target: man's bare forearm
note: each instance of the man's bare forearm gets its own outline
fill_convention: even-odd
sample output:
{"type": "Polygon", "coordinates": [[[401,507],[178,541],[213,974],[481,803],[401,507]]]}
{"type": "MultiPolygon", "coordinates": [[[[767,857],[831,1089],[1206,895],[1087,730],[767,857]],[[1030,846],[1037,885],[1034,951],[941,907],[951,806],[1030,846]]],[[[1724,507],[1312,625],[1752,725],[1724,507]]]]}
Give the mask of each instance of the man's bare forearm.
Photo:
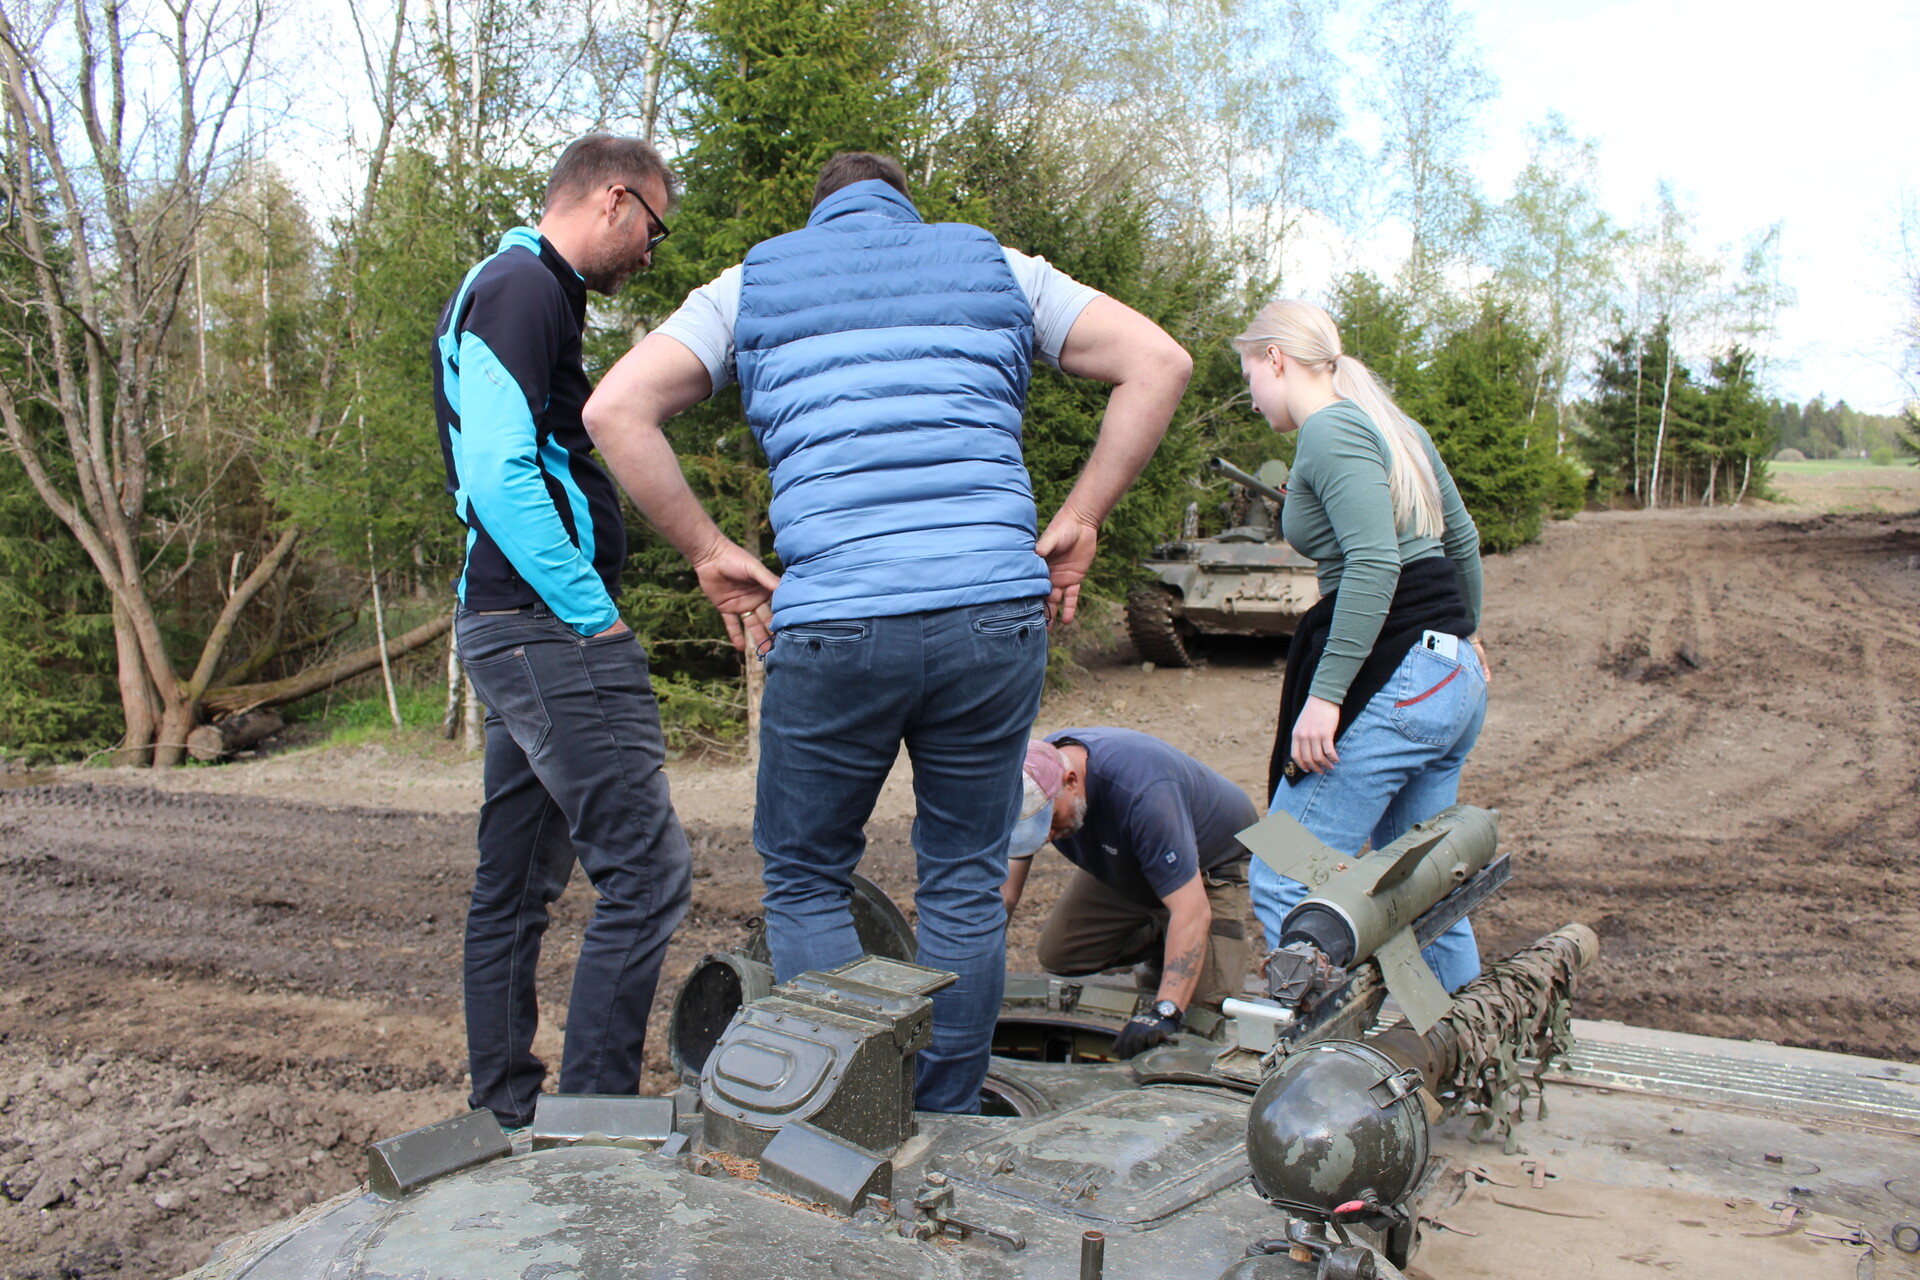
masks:
{"type": "Polygon", "coordinates": [[[691,562],[703,560],[724,537],[689,486],[669,441],[656,423],[630,420],[607,439],[595,439],[610,471],[649,522],[691,562]]]}
{"type": "Polygon", "coordinates": [[[1203,897],[1201,909],[1197,911],[1174,912],[1169,918],[1161,981],[1156,999],[1171,1001],[1183,1010],[1190,1008],[1205,966],[1212,914],[1203,897]]]}
{"type": "Polygon", "coordinates": [[[1184,392],[1187,376],[1167,371],[1160,376],[1131,379],[1116,386],[1111,393],[1094,450],[1062,507],[1097,528],[1152,459],[1184,392]]]}
{"type": "Polygon", "coordinates": [[[1003,903],[1008,916],[1011,917],[1023,895],[1024,886],[1031,868],[1031,858],[1009,858],[1008,875],[1002,886],[1003,903]]]}
{"type": "Polygon", "coordinates": [[[1186,351],[1153,321],[1108,297],[1099,297],[1089,304],[1073,325],[1062,348],[1059,364],[1063,372],[1114,384],[1093,454],[1062,509],[1084,523],[1097,528],[1145,467],[1166,430],[1191,377],[1192,359],[1186,351]]]}
{"type": "Polygon", "coordinates": [[[683,343],[659,333],[648,335],[610,370],[583,409],[584,424],[615,480],[627,491],[646,518],[691,562],[711,554],[723,537],[690,488],[661,426],[668,418],[707,397],[712,383],[704,364],[683,343]]]}

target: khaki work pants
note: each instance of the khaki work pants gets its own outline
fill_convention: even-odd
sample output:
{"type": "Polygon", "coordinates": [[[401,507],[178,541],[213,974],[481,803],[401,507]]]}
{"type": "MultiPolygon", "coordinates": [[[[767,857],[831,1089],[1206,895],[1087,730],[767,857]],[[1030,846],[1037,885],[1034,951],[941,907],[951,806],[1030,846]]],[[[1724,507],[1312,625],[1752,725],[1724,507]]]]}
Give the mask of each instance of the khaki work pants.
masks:
{"type": "MultiPolygon", "coordinates": [[[[1078,867],[1052,910],[1037,945],[1038,960],[1045,971],[1062,976],[1079,976],[1142,963],[1159,972],[1163,961],[1169,911],[1162,902],[1143,903],[1116,890],[1078,867]]],[[[1201,873],[1213,917],[1205,965],[1192,1003],[1217,1008],[1223,998],[1241,994],[1250,958],[1244,923],[1249,904],[1247,878],[1248,861],[1244,858],[1201,873]]]]}

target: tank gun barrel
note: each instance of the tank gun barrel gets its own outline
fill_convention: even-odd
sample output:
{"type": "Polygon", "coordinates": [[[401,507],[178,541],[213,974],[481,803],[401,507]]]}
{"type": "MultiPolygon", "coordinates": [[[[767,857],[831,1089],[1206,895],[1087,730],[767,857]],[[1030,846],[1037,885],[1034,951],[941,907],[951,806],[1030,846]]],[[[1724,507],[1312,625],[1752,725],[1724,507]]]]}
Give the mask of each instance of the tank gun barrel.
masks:
{"type": "Polygon", "coordinates": [[[1598,957],[1599,943],[1591,927],[1576,923],[1565,926],[1491,966],[1456,994],[1448,1015],[1422,1035],[1404,1022],[1373,1037],[1371,1042],[1402,1065],[1420,1073],[1430,1093],[1454,1106],[1469,1101],[1481,1102],[1488,1116],[1504,1116],[1515,1110],[1517,1100],[1498,1096],[1520,1092],[1518,1061],[1529,1057],[1544,1067],[1570,1047],[1569,1008],[1577,978],[1598,957]]]}
{"type": "Polygon", "coordinates": [[[1208,462],[1210,469],[1224,476],[1234,483],[1252,492],[1277,503],[1283,503],[1286,497],[1281,491],[1263,482],[1219,457],[1215,457],[1208,462]]]}

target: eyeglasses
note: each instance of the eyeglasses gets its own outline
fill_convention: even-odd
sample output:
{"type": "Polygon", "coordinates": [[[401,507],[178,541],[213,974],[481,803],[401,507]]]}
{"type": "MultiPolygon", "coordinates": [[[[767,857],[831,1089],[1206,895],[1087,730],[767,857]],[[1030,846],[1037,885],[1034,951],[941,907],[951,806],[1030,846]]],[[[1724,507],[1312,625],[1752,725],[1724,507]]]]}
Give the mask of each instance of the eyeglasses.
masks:
{"type": "Polygon", "coordinates": [[[636,188],[614,183],[610,189],[623,191],[634,198],[642,207],[649,217],[652,225],[658,228],[658,232],[650,233],[646,248],[649,253],[670,235],[670,230],[666,223],[652,208],[636,188]]]}

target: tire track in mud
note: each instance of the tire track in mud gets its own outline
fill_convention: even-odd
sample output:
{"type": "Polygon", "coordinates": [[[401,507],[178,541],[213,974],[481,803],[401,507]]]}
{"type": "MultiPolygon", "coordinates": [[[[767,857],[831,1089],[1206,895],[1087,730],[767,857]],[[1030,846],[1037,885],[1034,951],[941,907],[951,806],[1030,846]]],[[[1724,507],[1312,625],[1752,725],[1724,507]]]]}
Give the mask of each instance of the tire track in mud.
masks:
{"type": "MultiPolygon", "coordinates": [[[[460,989],[461,930],[472,873],[474,817],[83,784],[0,790],[0,1277],[71,1280],[116,1274],[168,1276],[201,1264],[214,1244],[351,1186],[365,1173],[364,1143],[465,1109],[465,1051],[460,989]]],[[[687,824],[696,864],[694,903],[671,948],[649,1033],[647,1091],[670,1089],[663,1031],[672,991],[698,954],[737,943],[759,902],[758,863],[745,828],[687,824]]],[[[556,1065],[573,962],[594,896],[577,872],[544,940],[540,1054],[556,1065]]],[[[911,890],[904,830],[876,829],[870,871],[896,893],[911,890]]]]}
{"type": "Polygon", "coordinates": [[[1511,589],[1505,560],[1489,562],[1490,638],[1509,628],[1536,659],[1493,697],[1501,713],[1472,760],[1463,797],[1503,808],[1506,844],[1530,855],[1510,888],[1483,917],[1482,941],[1497,951],[1560,919],[1586,918],[1602,935],[1602,958],[1581,1000],[1588,1016],[1908,1059],[1920,1054],[1920,752],[1914,747],[1920,668],[1920,575],[1905,567],[1920,542],[1920,519],[1911,516],[1831,518],[1798,523],[1640,517],[1564,539],[1560,573],[1569,589],[1551,596],[1511,589]]]}

